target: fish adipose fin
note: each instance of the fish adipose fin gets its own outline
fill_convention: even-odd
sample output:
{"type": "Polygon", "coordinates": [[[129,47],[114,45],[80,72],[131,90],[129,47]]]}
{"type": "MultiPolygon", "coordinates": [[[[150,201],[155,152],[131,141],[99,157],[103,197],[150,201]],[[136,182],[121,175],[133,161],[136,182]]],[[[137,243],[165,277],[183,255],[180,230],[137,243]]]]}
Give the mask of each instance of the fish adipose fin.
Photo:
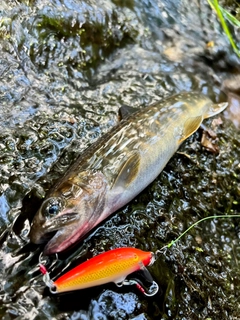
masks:
{"type": "Polygon", "coordinates": [[[120,187],[124,188],[128,187],[130,183],[134,180],[138,173],[140,164],[140,155],[136,152],[129,157],[123,165],[119,173],[114,182],[114,187],[120,187]]]}
{"type": "Polygon", "coordinates": [[[186,120],[184,125],[182,134],[180,139],[179,140],[179,144],[181,143],[186,139],[198,129],[202,122],[203,118],[202,116],[198,116],[196,117],[192,117],[186,120]]]}

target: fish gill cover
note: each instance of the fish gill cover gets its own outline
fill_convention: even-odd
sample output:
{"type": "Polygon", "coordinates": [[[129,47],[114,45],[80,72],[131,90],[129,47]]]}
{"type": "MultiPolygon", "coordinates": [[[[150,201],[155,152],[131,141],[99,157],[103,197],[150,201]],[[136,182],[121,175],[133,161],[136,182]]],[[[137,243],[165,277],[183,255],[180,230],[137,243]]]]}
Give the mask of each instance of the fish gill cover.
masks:
{"type": "MultiPolygon", "coordinates": [[[[1,123],[0,134],[0,244],[0,315],[2,319],[165,319],[169,318],[180,319],[232,319],[239,317],[239,280],[240,238],[239,219],[207,221],[197,227],[159,259],[150,270],[161,289],[158,295],[147,300],[131,288],[118,289],[110,285],[105,287],[63,296],[58,299],[49,295],[44,287],[36,267],[41,248],[29,244],[28,234],[31,221],[48,189],[80,152],[118,122],[118,110],[123,104],[139,108],[183,90],[199,90],[217,102],[222,99],[221,88],[223,81],[239,74],[240,66],[239,60],[233,52],[214,14],[205,1],[71,1],[5,1],[0,4],[0,101],[1,105],[0,118],[1,123]]],[[[133,201],[104,223],[69,255],[64,256],[51,267],[52,276],[58,276],[71,262],[72,266],[94,255],[115,247],[134,246],[143,250],[155,250],[175,238],[191,224],[203,217],[214,214],[239,213],[240,189],[239,130],[221,114],[222,122],[210,119],[205,123],[217,133],[218,154],[210,153],[200,145],[201,131],[193,135],[181,148],[182,154],[176,154],[158,178],[133,201]]],[[[232,27],[233,34],[239,43],[239,33],[232,27]]]]}

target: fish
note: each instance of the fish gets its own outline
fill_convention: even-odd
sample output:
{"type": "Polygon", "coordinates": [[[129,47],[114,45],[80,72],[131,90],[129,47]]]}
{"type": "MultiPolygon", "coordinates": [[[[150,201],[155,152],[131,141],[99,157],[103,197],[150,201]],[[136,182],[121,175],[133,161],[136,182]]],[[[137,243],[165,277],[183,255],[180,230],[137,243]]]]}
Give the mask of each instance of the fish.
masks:
{"type": "Polygon", "coordinates": [[[204,119],[211,117],[223,111],[229,104],[224,102],[216,104],[203,94],[194,92],[184,92],[167,98],[139,110],[129,115],[84,151],[49,191],[45,199],[33,219],[30,231],[30,241],[36,244],[46,243],[43,254],[48,255],[64,251],[78,242],[95,227],[109,216],[132,200],[158,176],[184,140],[194,133],[199,127],[204,119]]]}
{"type": "Polygon", "coordinates": [[[53,282],[47,283],[52,293],[60,293],[88,288],[101,285],[112,282],[120,286],[121,286],[128,275],[136,271],[141,270],[150,265],[155,261],[154,253],[143,251],[139,249],[131,247],[127,247],[123,248],[118,248],[107,251],[95,256],[72,269],[61,276],[53,282]]]}

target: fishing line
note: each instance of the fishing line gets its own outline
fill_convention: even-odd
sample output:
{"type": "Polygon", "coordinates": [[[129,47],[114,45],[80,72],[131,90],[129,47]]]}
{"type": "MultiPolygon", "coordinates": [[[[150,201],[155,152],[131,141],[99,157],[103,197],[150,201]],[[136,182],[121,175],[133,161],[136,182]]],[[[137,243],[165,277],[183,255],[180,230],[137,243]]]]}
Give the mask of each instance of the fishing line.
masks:
{"type": "Polygon", "coordinates": [[[233,215],[215,215],[206,217],[199,220],[194,223],[189,227],[174,240],[173,240],[168,244],[164,246],[160,249],[154,253],[158,255],[164,253],[166,249],[170,248],[177,242],[187,233],[197,225],[202,222],[211,219],[218,219],[235,218],[240,218],[240,214],[235,214],[233,215]]]}

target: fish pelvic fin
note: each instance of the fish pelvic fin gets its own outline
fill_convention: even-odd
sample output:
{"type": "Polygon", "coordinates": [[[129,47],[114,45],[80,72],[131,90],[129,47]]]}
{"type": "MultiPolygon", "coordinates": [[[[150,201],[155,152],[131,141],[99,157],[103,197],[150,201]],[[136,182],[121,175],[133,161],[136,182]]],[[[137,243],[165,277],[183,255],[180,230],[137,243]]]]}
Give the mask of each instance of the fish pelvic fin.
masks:
{"type": "Polygon", "coordinates": [[[184,124],[183,131],[181,137],[178,142],[180,144],[191,135],[198,129],[202,122],[203,118],[202,116],[197,116],[195,117],[191,117],[186,120],[184,124]]]}
{"type": "Polygon", "coordinates": [[[222,102],[224,103],[212,104],[210,107],[204,115],[204,119],[208,118],[220,113],[228,106],[228,102],[222,102]]]}

